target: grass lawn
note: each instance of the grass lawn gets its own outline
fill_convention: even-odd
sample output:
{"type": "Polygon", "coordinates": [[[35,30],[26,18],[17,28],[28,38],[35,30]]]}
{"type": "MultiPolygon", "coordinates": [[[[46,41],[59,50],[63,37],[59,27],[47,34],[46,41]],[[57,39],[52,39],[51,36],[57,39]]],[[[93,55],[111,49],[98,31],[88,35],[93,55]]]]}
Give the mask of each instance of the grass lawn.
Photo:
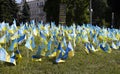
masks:
{"type": "MultiPolygon", "coordinates": [[[[21,62],[16,65],[17,66],[12,66],[3,62],[0,61],[0,74],[119,74],[120,72],[120,50],[113,50],[112,53],[107,53],[100,51],[102,52],[98,52],[87,54],[86,53],[84,50],[84,48],[83,44],[80,43],[79,45],[78,43],[75,49],[75,56],[72,58],[67,59],[65,63],[55,64],[54,65],[52,61],[51,60],[51,59],[44,57],[46,58],[43,58],[41,62],[35,62],[31,61],[31,56],[35,54],[35,52],[37,49],[37,47],[35,48],[33,52],[29,51],[27,54],[27,50],[30,50],[28,49],[23,45],[19,46],[19,48],[21,51],[22,57],[23,57],[21,62]]],[[[39,44],[36,39],[36,46],[39,44]]]]}

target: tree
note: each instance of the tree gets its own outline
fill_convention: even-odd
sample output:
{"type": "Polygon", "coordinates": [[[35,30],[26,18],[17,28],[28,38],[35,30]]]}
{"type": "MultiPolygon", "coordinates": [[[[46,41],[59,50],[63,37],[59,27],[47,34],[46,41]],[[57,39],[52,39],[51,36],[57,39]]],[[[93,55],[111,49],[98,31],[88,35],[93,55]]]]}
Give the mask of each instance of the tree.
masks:
{"type": "Polygon", "coordinates": [[[59,7],[60,3],[65,3],[67,7],[66,12],[66,21],[67,25],[71,25],[73,23],[79,24],[88,23],[89,21],[89,15],[88,11],[89,13],[88,8],[89,4],[89,0],[47,0],[47,2],[45,4],[44,10],[47,14],[47,21],[49,22],[54,21],[58,23],[59,21],[59,7]]]}
{"type": "Polygon", "coordinates": [[[75,9],[74,13],[75,15],[74,19],[75,23],[79,24],[88,23],[89,23],[89,10],[88,12],[89,4],[89,0],[76,0],[75,3],[75,9]]]}
{"type": "Polygon", "coordinates": [[[51,22],[52,21],[56,23],[57,25],[59,21],[59,8],[60,0],[47,0],[44,7],[44,11],[48,14],[46,14],[47,18],[47,22],[51,22]]]}
{"type": "Polygon", "coordinates": [[[111,20],[111,11],[107,4],[107,0],[92,0],[92,4],[93,14],[93,24],[95,24],[96,26],[96,24],[100,26],[105,26],[107,23],[107,28],[108,26],[108,22],[112,21],[111,20]],[[104,22],[103,23],[103,21],[104,21],[104,22]],[[106,23],[105,24],[105,22],[106,22],[106,23]]]}
{"type": "Polygon", "coordinates": [[[16,3],[15,0],[0,0],[0,22],[5,21],[11,23],[12,23],[13,19],[16,19],[17,17],[18,8],[16,3]]]}
{"type": "Polygon", "coordinates": [[[67,7],[67,9],[66,16],[67,14],[66,18],[67,16],[66,21],[69,26],[70,25],[73,23],[79,24],[88,23],[89,21],[89,13],[88,8],[89,4],[89,0],[62,0],[62,3],[66,3],[67,7]]]}
{"type": "Polygon", "coordinates": [[[108,5],[111,7],[113,12],[120,12],[120,5],[118,0],[107,0],[108,5]]]}
{"type": "Polygon", "coordinates": [[[19,10],[17,5],[16,0],[8,0],[10,1],[11,13],[12,13],[14,18],[17,19],[17,14],[18,10],[19,10]]]}
{"type": "MultiPolygon", "coordinates": [[[[115,15],[114,20],[114,27],[119,28],[120,28],[119,23],[120,25],[120,17],[119,19],[120,15],[120,7],[119,0],[107,0],[107,2],[109,6],[110,8],[111,6],[112,12],[114,12],[115,15]]],[[[112,13],[111,12],[111,14],[112,14],[112,13]]]]}
{"type": "Polygon", "coordinates": [[[23,23],[30,21],[30,9],[26,1],[25,1],[23,6],[22,15],[22,22],[25,22],[23,23]]]}

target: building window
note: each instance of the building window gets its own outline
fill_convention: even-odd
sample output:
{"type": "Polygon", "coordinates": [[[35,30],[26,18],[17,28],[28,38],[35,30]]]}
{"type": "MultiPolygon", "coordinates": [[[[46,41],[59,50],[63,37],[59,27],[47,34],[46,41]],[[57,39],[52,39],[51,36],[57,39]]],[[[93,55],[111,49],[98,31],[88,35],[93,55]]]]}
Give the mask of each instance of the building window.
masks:
{"type": "Polygon", "coordinates": [[[39,3],[37,3],[37,6],[39,6],[39,3]]]}
{"type": "Polygon", "coordinates": [[[40,2],[40,6],[43,6],[43,2],[40,2]]]}

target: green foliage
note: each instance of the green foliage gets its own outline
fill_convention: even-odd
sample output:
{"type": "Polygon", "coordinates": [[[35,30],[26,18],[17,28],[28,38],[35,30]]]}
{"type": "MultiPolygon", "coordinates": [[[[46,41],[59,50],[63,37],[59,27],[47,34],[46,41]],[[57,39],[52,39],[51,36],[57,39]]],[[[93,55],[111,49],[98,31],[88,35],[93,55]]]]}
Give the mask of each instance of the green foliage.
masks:
{"type": "Polygon", "coordinates": [[[30,21],[30,9],[26,1],[25,2],[23,6],[22,15],[22,22],[26,22],[30,21]]]}
{"type": "Polygon", "coordinates": [[[58,25],[59,17],[59,7],[60,3],[66,3],[65,4],[67,5],[66,14],[66,23],[67,25],[71,25],[73,23],[80,24],[84,23],[88,23],[89,22],[88,19],[89,19],[88,16],[89,16],[88,11],[89,0],[61,0],[62,1],[60,2],[60,0],[51,0],[47,0],[46,5],[45,3],[44,11],[47,12],[47,20],[48,22],[55,21],[58,25]]]}
{"type": "Polygon", "coordinates": [[[74,12],[75,16],[74,18],[76,19],[74,20],[76,24],[81,24],[90,22],[89,21],[89,13],[88,8],[89,4],[89,0],[76,0],[75,5],[75,14],[74,12]]]}
{"type": "Polygon", "coordinates": [[[118,0],[107,0],[108,4],[112,9],[113,12],[120,12],[120,5],[118,0]]]}
{"type": "Polygon", "coordinates": [[[101,25],[103,25],[105,27],[110,27],[110,24],[108,23],[103,19],[102,18],[101,25]]]}
{"type": "Polygon", "coordinates": [[[17,17],[18,8],[16,2],[15,4],[15,0],[0,0],[0,22],[5,21],[11,23],[12,23],[13,19],[16,19],[17,17]]]}
{"type": "MultiPolygon", "coordinates": [[[[97,19],[97,21],[93,21],[95,25],[96,24],[100,26],[105,26],[105,24],[103,24],[103,19],[105,23],[106,22],[107,23],[108,21],[110,25],[111,19],[111,11],[107,4],[107,0],[92,0],[93,16],[93,19],[97,19]],[[98,20],[99,17],[99,22],[98,20]]],[[[107,27],[109,27],[108,25],[107,27]]]]}
{"type": "Polygon", "coordinates": [[[52,21],[56,23],[57,25],[59,21],[59,8],[60,0],[47,0],[45,4],[44,11],[47,12],[47,16],[46,14],[47,18],[47,22],[51,22],[52,21]]]}
{"type": "MultiPolygon", "coordinates": [[[[48,0],[46,3],[44,10],[47,12],[47,21],[49,22],[53,21],[57,22],[58,25],[59,18],[58,20],[59,16],[59,7],[60,3],[62,3],[66,4],[67,8],[66,11],[66,24],[68,25],[72,25],[74,23],[78,24],[89,23],[90,19],[89,12],[90,14],[89,9],[89,4],[90,0],[61,0],[61,2],[56,0],[48,0]]],[[[92,0],[92,5],[93,13],[92,17],[93,15],[93,24],[101,26],[105,26],[110,27],[110,25],[103,24],[103,19],[105,23],[110,24],[111,24],[111,16],[113,7],[111,6],[114,6],[114,9],[118,9],[120,7],[115,6],[115,1],[111,0],[92,0]]],[[[115,22],[118,22],[116,23],[114,24],[119,24],[119,12],[115,12],[115,22]]]]}
{"type": "Polygon", "coordinates": [[[66,21],[68,25],[71,25],[73,23],[79,24],[88,23],[89,21],[89,13],[88,8],[89,4],[89,0],[73,0],[67,1],[69,0],[64,0],[61,2],[66,3],[67,7],[67,13],[66,11],[67,16],[65,17],[67,17],[66,21]]]}
{"type": "Polygon", "coordinates": [[[104,14],[106,10],[107,6],[105,2],[103,1],[105,0],[92,0],[93,2],[92,3],[93,13],[93,17],[97,17],[97,15],[100,19],[104,18],[105,14],[104,14]]]}
{"type": "MultiPolygon", "coordinates": [[[[107,0],[107,2],[110,8],[111,8],[111,12],[115,12],[114,13],[114,17],[115,15],[114,20],[114,25],[112,25],[116,28],[120,28],[119,23],[120,25],[120,17],[119,19],[120,15],[120,7],[119,0],[107,0]]],[[[111,13],[111,14],[112,14],[113,13],[111,13]]]]}

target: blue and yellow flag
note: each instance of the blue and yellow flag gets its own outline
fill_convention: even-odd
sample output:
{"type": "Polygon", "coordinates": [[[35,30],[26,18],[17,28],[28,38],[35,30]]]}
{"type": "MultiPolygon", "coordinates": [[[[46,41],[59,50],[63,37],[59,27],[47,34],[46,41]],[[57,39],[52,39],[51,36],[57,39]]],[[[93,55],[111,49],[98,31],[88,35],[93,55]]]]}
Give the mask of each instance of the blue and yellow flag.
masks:
{"type": "Polygon", "coordinates": [[[64,37],[63,39],[64,47],[67,47],[66,38],[64,37]]]}
{"type": "Polygon", "coordinates": [[[33,51],[31,44],[32,42],[29,38],[26,42],[25,47],[26,47],[32,51],[33,51]]]}
{"type": "Polygon", "coordinates": [[[55,46],[54,49],[51,53],[52,54],[48,55],[49,58],[53,58],[56,57],[57,53],[56,50],[57,52],[57,48],[55,46]]]}
{"type": "Polygon", "coordinates": [[[33,29],[33,32],[34,36],[38,36],[38,31],[35,26],[33,29]]]}
{"type": "Polygon", "coordinates": [[[61,44],[62,43],[59,43],[56,53],[56,58],[55,63],[61,63],[66,61],[64,60],[62,60],[62,58],[65,53],[66,52],[62,49],[61,44]]]}
{"type": "Polygon", "coordinates": [[[16,62],[19,62],[17,63],[21,62],[22,58],[22,56],[20,52],[21,51],[17,49],[15,52],[15,56],[16,62]]]}
{"type": "Polygon", "coordinates": [[[89,43],[86,43],[84,44],[86,53],[89,54],[90,52],[90,48],[89,43]]]}
{"type": "Polygon", "coordinates": [[[6,42],[6,34],[0,38],[0,44],[5,44],[6,42]]]}
{"type": "Polygon", "coordinates": [[[31,37],[32,44],[31,42],[32,49],[35,48],[36,44],[35,46],[34,36],[31,37]]]}
{"type": "Polygon", "coordinates": [[[19,35],[22,36],[26,33],[25,32],[24,29],[19,29],[18,32],[19,35]]]}
{"type": "Polygon", "coordinates": [[[71,42],[69,40],[68,46],[66,50],[66,53],[69,53],[67,54],[69,58],[73,57],[74,56],[74,52],[71,42]]]}
{"type": "Polygon", "coordinates": [[[70,42],[69,43],[66,49],[64,56],[63,55],[62,59],[68,59],[66,58],[70,57],[74,56],[74,53],[73,48],[70,42]]]}
{"type": "Polygon", "coordinates": [[[43,47],[39,45],[38,48],[38,49],[35,55],[41,56],[41,52],[43,48],[43,47]]]}
{"type": "Polygon", "coordinates": [[[110,53],[111,53],[112,50],[111,49],[108,43],[103,42],[103,43],[100,44],[100,48],[104,51],[110,53]]]}
{"type": "Polygon", "coordinates": [[[1,24],[1,27],[2,31],[6,31],[8,27],[8,24],[3,21],[1,24]]]}
{"type": "Polygon", "coordinates": [[[92,42],[96,47],[99,43],[99,41],[97,37],[97,34],[94,34],[93,36],[93,40],[92,42]]]}
{"type": "Polygon", "coordinates": [[[10,51],[14,51],[14,47],[15,48],[18,46],[17,39],[13,39],[15,40],[12,40],[12,43],[9,48],[10,51]]]}
{"type": "Polygon", "coordinates": [[[111,47],[113,49],[119,49],[119,45],[118,47],[113,41],[111,47]]]}
{"type": "Polygon", "coordinates": [[[47,49],[46,56],[49,56],[51,54],[51,50],[52,40],[50,39],[47,45],[47,49]]]}
{"type": "Polygon", "coordinates": [[[82,35],[81,39],[82,37],[82,42],[85,43],[89,43],[89,40],[87,35],[82,35]]]}
{"type": "Polygon", "coordinates": [[[26,35],[24,33],[24,35],[19,37],[17,40],[18,44],[21,44],[25,39],[26,35]]]}
{"type": "Polygon", "coordinates": [[[44,35],[42,31],[41,30],[40,35],[41,37],[46,40],[46,36],[44,35]]]}
{"type": "Polygon", "coordinates": [[[14,64],[12,65],[16,65],[15,53],[13,52],[11,56],[10,55],[10,59],[9,63],[14,64]]]}
{"type": "Polygon", "coordinates": [[[0,50],[0,60],[5,62],[9,62],[10,60],[10,56],[5,49],[1,47],[0,50]]]}
{"type": "Polygon", "coordinates": [[[18,31],[14,33],[13,36],[12,35],[10,39],[13,40],[19,38],[20,36],[18,32],[18,31]]]}
{"type": "Polygon", "coordinates": [[[42,61],[41,54],[42,50],[43,46],[42,48],[39,44],[38,49],[35,55],[32,56],[32,61],[42,61]]]}
{"type": "Polygon", "coordinates": [[[17,30],[16,22],[15,18],[13,22],[14,28],[14,30],[17,30]]]}
{"type": "Polygon", "coordinates": [[[98,50],[94,48],[94,46],[90,43],[85,43],[85,50],[88,55],[90,52],[94,52],[98,51],[98,50]]]}
{"type": "Polygon", "coordinates": [[[117,41],[116,44],[116,46],[120,48],[120,41],[117,41]]]}

